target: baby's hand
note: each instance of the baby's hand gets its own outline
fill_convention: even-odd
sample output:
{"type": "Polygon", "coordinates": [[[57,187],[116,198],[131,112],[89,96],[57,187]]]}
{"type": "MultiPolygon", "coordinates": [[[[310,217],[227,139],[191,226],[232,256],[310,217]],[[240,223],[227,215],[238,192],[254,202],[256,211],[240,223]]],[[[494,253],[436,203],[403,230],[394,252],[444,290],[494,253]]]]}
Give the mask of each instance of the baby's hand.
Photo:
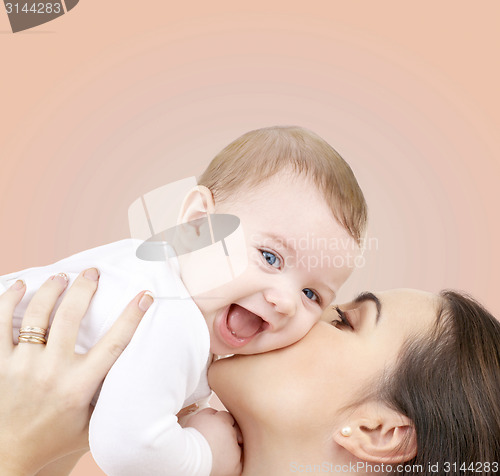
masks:
{"type": "Polygon", "coordinates": [[[238,442],[241,438],[239,435],[239,430],[235,421],[231,414],[225,411],[217,411],[211,408],[206,408],[191,416],[185,422],[184,426],[192,427],[198,430],[207,440],[212,451],[212,456],[213,462],[211,476],[240,476],[242,471],[242,452],[238,442]]]}

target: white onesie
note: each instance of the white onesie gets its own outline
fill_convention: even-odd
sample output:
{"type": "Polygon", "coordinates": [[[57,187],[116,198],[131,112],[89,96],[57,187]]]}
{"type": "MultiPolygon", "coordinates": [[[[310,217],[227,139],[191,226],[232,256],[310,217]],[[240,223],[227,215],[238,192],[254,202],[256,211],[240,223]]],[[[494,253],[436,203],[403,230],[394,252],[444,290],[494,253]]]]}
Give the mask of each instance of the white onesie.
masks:
{"type": "Polygon", "coordinates": [[[75,351],[85,353],[105,334],[130,300],[141,290],[151,290],[155,297],[155,302],[142,320],[131,342],[111,369],[103,384],[90,424],[90,447],[95,460],[105,473],[111,476],[167,475],[209,476],[212,464],[212,455],[207,440],[194,428],[180,428],[175,415],[184,407],[208,397],[211,393],[207,380],[207,368],[211,359],[208,329],[203,316],[189,295],[180,278],[175,258],[164,261],[145,261],[137,258],[135,252],[141,241],[129,239],[85,251],[48,266],[29,269],[0,277],[0,283],[7,287],[20,277],[27,285],[26,295],[15,310],[13,339],[17,344],[18,332],[27,304],[39,287],[50,275],[65,272],[72,282],[80,272],[89,267],[96,267],[100,270],[99,288],[82,322],[75,351]]]}

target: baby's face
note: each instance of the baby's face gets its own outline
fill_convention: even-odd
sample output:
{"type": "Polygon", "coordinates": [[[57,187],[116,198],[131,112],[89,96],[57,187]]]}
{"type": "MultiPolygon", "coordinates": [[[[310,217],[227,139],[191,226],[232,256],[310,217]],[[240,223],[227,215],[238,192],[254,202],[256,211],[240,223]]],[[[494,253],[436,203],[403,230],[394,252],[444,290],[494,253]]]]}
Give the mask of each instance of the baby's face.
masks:
{"type": "Polygon", "coordinates": [[[320,318],[322,312],[334,299],[339,289],[352,272],[360,252],[354,240],[342,226],[338,224],[314,184],[304,177],[281,173],[249,192],[243,193],[217,204],[215,212],[237,215],[240,219],[245,237],[248,259],[248,265],[244,272],[228,283],[193,298],[206,319],[210,334],[212,352],[219,355],[260,353],[290,345],[303,337],[320,318]]]}

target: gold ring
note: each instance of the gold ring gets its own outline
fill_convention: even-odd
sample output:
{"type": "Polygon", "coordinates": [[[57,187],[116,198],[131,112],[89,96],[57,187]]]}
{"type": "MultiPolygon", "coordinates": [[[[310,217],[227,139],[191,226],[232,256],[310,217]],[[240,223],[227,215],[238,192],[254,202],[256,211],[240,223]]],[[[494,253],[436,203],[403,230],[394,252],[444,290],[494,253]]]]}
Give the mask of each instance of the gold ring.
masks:
{"type": "Polygon", "coordinates": [[[47,333],[47,329],[42,329],[44,328],[26,326],[19,329],[19,334],[21,335],[25,334],[34,335],[39,335],[43,337],[45,337],[47,333]]]}
{"type": "Polygon", "coordinates": [[[46,344],[46,340],[45,338],[48,330],[38,327],[27,326],[20,328],[19,333],[18,343],[27,343],[46,344]]]}
{"type": "Polygon", "coordinates": [[[46,339],[42,337],[31,335],[20,335],[18,341],[20,343],[29,343],[46,344],[46,339]]]}

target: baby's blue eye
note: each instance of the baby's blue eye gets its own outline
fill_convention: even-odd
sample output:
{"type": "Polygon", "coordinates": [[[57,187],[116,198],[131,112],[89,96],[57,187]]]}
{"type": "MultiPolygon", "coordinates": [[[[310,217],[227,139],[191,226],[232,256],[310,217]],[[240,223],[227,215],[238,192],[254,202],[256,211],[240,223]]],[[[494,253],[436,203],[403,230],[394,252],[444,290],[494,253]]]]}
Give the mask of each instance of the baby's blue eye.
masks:
{"type": "Polygon", "coordinates": [[[281,268],[281,259],[273,253],[268,251],[261,250],[262,255],[269,265],[278,269],[281,268]]]}
{"type": "Polygon", "coordinates": [[[306,288],[302,290],[308,299],[315,301],[319,303],[320,302],[320,298],[318,294],[312,290],[308,288],[306,288]]]}

